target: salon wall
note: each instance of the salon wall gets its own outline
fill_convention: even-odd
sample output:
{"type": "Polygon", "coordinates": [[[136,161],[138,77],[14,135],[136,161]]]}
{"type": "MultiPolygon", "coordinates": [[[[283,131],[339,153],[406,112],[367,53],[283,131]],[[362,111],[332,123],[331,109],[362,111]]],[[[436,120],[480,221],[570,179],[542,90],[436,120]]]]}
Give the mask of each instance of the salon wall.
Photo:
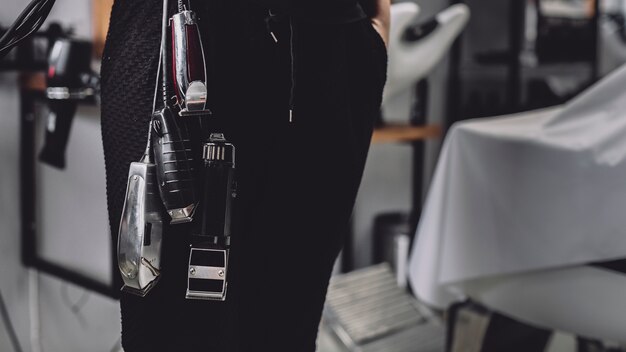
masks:
{"type": "MultiPolygon", "coordinates": [[[[3,166],[0,170],[0,227],[0,237],[2,241],[0,248],[0,291],[7,305],[8,310],[24,348],[29,351],[28,336],[29,321],[28,316],[28,289],[27,272],[20,264],[20,241],[19,204],[18,173],[19,161],[17,153],[19,132],[18,115],[18,98],[14,84],[16,76],[12,74],[1,74],[0,79],[0,104],[2,111],[0,122],[0,157],[3,162],[3,166]]],[[[0,351],[12,351],[4,323],[0,321],[0,351]]]]}
{"type": "MultiPolygon", "coordinates": [[[[4,161],[0,173],[0,239],[0,291],[6,302],[10,317],[17,334],[23,351],[65,352],[80,351],[119,351],[120,320],[118,302],[90,292],[43,273],[38,274],[22,266],[20,256],[19,165],[19,94],[16,73],[1,73],[0,78],[0,160],[4,161]]],[[[110,275],[110,266],[103,170],[98,111],[97,107],[80,107],[74,122],[68,153],[68,169],[66,173],[41,166],[39,180],[40,203],[37,210],[41,223],[37,230],[49,239],[39,241],[41,256],[92,275],[101,280],[107,280],[110,275]],[[77,197],[67,199],[68,189],[72,189],[77,197]],[[94,205],[91,211],[85,212],[86,204],[94,205]]],[[[91,15],[90,0],[58,0],[48,22],[57,21],[73,28],[77,37],[91,38],[91,15]]],[[[5,26],[15,18],[28,1],[1,0],[0,23],[5,26]]],[[[0,351],[14,351],[4,323],[0,320],[0,351]]],[[[36,118],[44,122],[45,113],[42,109],[36,118]]]]}

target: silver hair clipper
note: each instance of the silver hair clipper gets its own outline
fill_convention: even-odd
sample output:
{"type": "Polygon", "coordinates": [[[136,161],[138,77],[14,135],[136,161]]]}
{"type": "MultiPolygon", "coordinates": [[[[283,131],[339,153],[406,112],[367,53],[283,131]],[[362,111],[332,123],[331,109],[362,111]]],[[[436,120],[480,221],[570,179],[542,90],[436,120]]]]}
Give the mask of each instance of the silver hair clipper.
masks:
{"type": "Polygon", "coordinates": [[[187,299],[212,300],[225,301],[227,289],[228,264],[230,245],[232,209],[236,195],[235,172],[235,148],[233,144],[227,142],[222,133],[213,133],[205,144],[203,150],[204,167],[202,196],[199,219],[201,226],[200,234],[192,236],[192,241],[189,260],[188,275],[187,299]]]}
{"type": "Polygon", "coordinates": [[[180,107],[179,116],[185,116],[211,114],[211,112],[207,107],[207,76],[204,52],[202,42],[195,12],[188,10],[184,10],[172,16],[171,20],[172,28],[173,72],[177,102],[180,107]]]}
{"type": "MultiPolygon", "coordinates": [[[[160,261],[163,225],[161,215],[162,207],[156,177],[156,165],[152,162],[151,151],[151,132],[149,132],[147,147],[140,161],[131,163],[130,167],[125,200],[119,229],[118,246],[118,265],[124,284],[121,290],[143,297],[155,286],[160,276],[160,261]]],[[[152,130],[152,122],[149,129],[152,130]]]]}

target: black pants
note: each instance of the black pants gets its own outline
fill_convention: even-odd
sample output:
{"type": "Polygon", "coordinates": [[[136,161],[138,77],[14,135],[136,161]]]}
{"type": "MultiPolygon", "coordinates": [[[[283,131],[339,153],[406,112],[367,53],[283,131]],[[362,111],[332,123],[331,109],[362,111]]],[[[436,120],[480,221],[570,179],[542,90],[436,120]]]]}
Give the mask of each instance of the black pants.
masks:
{"type": "MultiPolygon", "coordinates": [[[[185,297],[190,225],[175,225],[166,229],[162,261],[162,279],[146,298],[122,295],[122,340],[125,351],[313,351],[330,273],[343,241],[362,174],[385,79],[386,53],[381,39],[367,20],[346,24],[315,24],[292,20],[292,32],[286,19],[275,27],[279,42],[275,43],[266,29],[262,11],[232,0],[223,2],[207,1],[205,7],[197,10],[204,25],[205,45],[209,62],[209,94],[214,115],[209,121],[212,130],[223,132],[237,147],[238,192],[229,271],[229,289],[227,302],[188,301],[185,297]],[[291,71],[292,55],[294,59],[295,105],[293,121],[289,121],[288,104],[292,86],[291,71]]],[[[140,158],[146,138],[146,128],[150,115],[158,54],[160,23],[160,2],[153,0],[117,0],[114,7],[102,68],[102,125],[107,175],[107,194],[113,240],[116,240],[129,163],[140,158]]]]}

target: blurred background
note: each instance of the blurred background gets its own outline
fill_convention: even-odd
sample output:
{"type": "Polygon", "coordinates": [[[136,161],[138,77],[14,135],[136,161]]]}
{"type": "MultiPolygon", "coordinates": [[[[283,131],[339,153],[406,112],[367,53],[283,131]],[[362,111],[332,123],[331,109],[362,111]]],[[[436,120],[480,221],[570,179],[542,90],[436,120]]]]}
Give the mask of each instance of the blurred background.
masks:
{"type": "MultiPolygon", "coordinates": [[[[612,224],[610,229],[586,228],[587,236],[568,235],[575,221],[564,221],[542,228],[550,219],[550,205],[541,209],[546,218],[509,215],[539,208],[540,198],[524,199],[524,194],[541,193],[531,186],[555,176],[540,174],[542,167],[535,164],[563,146],[563,135],[575,130],[570,150],[599,152],[595,146],[620,141],[620,76],[585,99],[568,104],[626,63],[626,0],[417,0],[393,3],[389,61],[389,80],[344,250],[339,257],[320,331],[318,351],[623,351],[626,341],[626,313],[615,309],[626,296],[621,276],[561,286],[561,290],[581,293],[583,299],[549,301],[546,291],[523,294],[535,285],[543,288],[567,276],[577,283],[584,273],[549,271],[595,262],[612,262],[626,256],[619,211],[596,220],[593,208],[618,190],[623,147],[616,146],[617,157],[597,163],[614,167],[591,182],[610,183],[603,199],[581,194],[574,203],[594,223],[612,224]],[[500,190],[502,180],[517,180],[525,188],[498,205],[510,209],[476,232],[512,233],[523,227],[525,237],[544,232],[564,236],[538,238],[532,249],[505,236],[458,240],[433,222],[471,228],[476,223],[463,203],[473,199],[470,190],[479,185],[500,190]],[[489,172],[466,174],[455,169],[478,167],[489,161],[518,160],[530,170],[527,179],[510,170],[499,176],[489,172]],[[487,268],[461,274],[450,267],[471,267],[480,256],[499,257],[481,264],[487,268]],[[466,255],[455,255],[452,264],[440,262],[448,244],[466,255]],[[588,129],[581,119],[565,121],[567,116],[602,115],[588,129]],[[543,245],[568,248],[569,253],[538,253],[543,245]],[[478,282],[503,276],[519,278],[515,283],[478,282]],[[584,134],[609,120],[608,132],[584,134]],[[518,252],[519,265],[499,265],[518,252]],[[497,117],[517,113],[509,123],[504,128],[497,117]],[[491,148],[480,136],[491,136],[500,143],[491,148]],[[556,125],[560,134],[545,133],[544,127],[556,125]],[[476,249],[484,240],[498,246],[476,249]],[[469,149],[481,157],[463,159],[469,149]],[[522,276],[544,270],[545,277],[522,276]],[[610,292],[610,296],[588,296],[599,292],[610,292]],[[605,91],[617,91],[605,101],[605,91]],[[604,242],[584,242],[595,236],[604,242]],[[471,176],[481,180],[464,184],[471,176]],[[607,304],[595,311],[599,301],[607,304]],[[451,214],[469,214],[450,219],[451,214]]],[[[0,156],[3,163],[0,173],[0,314],[0,351],[120,351],[119,279],[108,226],[98,101],[98,62],[106,34],[111,0],[59,0],[39,32],[0,61],[0,156]],[[56,82],[46,81],[53,43],[65,37],[75,41],[69,64],[79,68],[75,83],[82,93],[68,100],[45,97],[56,82]]],[[[545,163],[556,173],[562,172],[560,161],[588,170],[597,164],[568,152],[545,163]]],[[[9,26],[28,2],[1,0],[0,31],[9,26]]],[[[487,212],[497,209],[487,196],[473,206],[487,212]]],[[[564,178],[580,176],[586,182],[587,172],[572,168],[564,178]]],[[[587,273],[594,280],[602,279],[604,271],[587,273]]],[[[558,191],[560,182],[541,185],[558,191]]]]}

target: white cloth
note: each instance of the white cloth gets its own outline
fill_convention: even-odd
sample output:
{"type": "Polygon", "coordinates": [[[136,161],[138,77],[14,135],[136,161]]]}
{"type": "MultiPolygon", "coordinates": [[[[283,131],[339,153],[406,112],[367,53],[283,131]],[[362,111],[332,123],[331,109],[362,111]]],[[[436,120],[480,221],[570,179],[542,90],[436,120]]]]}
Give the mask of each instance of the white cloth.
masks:
{"type": "Polygon", "coordinates": [[[471,120],[455,124],[447,135],[419,225],[410,260],[409,279],[416,295],[425,302],[443,308],[458,296],[453,290],[454,284],[477,278],[573,265],[626,257],[626,65],[564,106],[503,117],[471,120]]]}

